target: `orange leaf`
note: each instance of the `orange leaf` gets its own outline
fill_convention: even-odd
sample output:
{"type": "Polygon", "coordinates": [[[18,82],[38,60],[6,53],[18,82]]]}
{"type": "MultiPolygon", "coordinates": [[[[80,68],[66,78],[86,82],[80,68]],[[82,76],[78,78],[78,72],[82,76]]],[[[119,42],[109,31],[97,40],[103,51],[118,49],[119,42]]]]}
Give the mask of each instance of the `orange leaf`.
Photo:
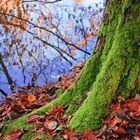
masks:
{"type": "Polygon", "coordinates": [[[28,96],[28,101],[31,102],[35,101],[36,100],[36,96],[32,95],[34,94],[29,93],[28,96]]]}

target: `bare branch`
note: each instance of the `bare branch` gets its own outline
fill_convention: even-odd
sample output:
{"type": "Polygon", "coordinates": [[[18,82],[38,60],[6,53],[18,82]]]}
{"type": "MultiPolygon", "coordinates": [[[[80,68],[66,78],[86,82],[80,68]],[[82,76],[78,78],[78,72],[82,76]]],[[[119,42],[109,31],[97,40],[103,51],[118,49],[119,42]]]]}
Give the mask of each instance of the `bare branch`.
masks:
{"type": "MultiPolygon", "coordinates": [[[[70,42],[67,41],[59,35],[54,33],[55,32],[53,32],[49,30],[44,27],[39,26],[33,23],[32,22],[25,19],[23,19],[14,15],[9,14],[1,12],[0,13],[0,14],[5,16],[5,15],[16,18],[17,19],[24,21],[32,25],[36,28],[42,29],[52,34],[57,37],[65,43],[66,43],[66,45],[72,46],[78,50],[79,50],[89,55],[90,55],[90,52],[88,52],[78,47],[74,44],[70,42]]],[[[23,29],[19,24],[18,26],[23,29]]],[[[16,24],[10,24],[14,26],[16,24]]],[[[7,23],[9,24],[8,21],[7,23]]],[[[6,22],[5,23],[6,25],[6,22]]]]}
{"type": "Polygon", "coordinates": [[[9,73],[3,61],[2,56],[0,53],[0,64],[6,77],[12,91],[14,88],[14,82],[9,74],[9,73]]]}

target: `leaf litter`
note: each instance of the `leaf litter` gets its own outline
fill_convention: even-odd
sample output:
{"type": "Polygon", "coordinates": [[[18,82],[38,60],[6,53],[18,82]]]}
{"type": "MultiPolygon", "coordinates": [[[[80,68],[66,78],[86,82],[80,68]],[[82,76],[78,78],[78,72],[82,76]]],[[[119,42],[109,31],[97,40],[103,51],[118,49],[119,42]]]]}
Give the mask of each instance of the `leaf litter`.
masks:
{"type": "MultiPolygon", "coordinates": [[[[138,94],[133,98],[125,100],[119,96],[116,100],[114,104],[110,104],[110,112],[106,119],[102,119],[101,129],[89,129],[82,133],[82,134],[68,128],[67,124],[73,116],[64,114],[66,107],[59,105],[54,105],[45,115],[41,115],[34,113],[28,116],[26,123],[32,123],[34,127],[32,131],[40,134],[41,133],[55,137],[60,136],[67,140],[140,140],[140,95],[138,94]]],[[[37,108],[56,98],[56,95],[51,90],[52,87],[58,87],[55,89],[61,89],[65,90],[72,84],[75,79],[75,74],[76,76],[83,66],[80,63],[80,68],[75,68],[74,72],[70,75],[62,75],[59,79],[59,81],[51,84],[49,84],[43,87],[35,87],[36,91],[35,93],[30,92],[26,94],[14,93],[8,96],[4,103],[0,106],[0,131],[2,130],[4,123],[3,123],[7,116],[12,119],[19,117],[31,111],[35,108],[37,108]],[[51,92],[48,95],[47,91],[51,92]],[[44,93],[44,89],[45,91],[47,93],[44,93]],[[15,115],[14,117],[11,115],[15,115]]],[[[22,135],[27,132],[23,130],[18,129],[10,131],[10,133],[4,136],[2,140],[19,140],[22,135]]],[[[41,140],[41,136],[37,136],[32,138],[32,140],[41,140]]],[[[0,137],[2,137],[2,133],[0,133],[0,137]]]]}

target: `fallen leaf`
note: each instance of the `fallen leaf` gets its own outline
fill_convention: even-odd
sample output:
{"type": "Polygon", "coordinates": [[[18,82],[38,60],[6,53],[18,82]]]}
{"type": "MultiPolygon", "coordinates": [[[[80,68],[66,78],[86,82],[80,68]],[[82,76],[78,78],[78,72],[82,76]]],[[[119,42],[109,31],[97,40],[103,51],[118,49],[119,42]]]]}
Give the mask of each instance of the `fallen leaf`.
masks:
{"type": "Polygon", "coordinates": [[[30,102],[34,102],[36,100],[36,96],[30,93],[28,95],[28,101],[30,102]]]}
{"type": "Polygon", "coordinates": [[[27,121],[28,122],[33,122],[39,119],[39,115],[37,114],[32,114],[28,116],[27,121]]]}
{"type": "Polygon", "coordinates": [[[134,111],[140,112],[140,102],[136,101],[132,101],[132,102],[127,104],[130,109],[134,111]]]}
{"type": "Polygon", "coordinates": [[[115,132],[119,134],[124,134],[125,132],[123,128],[121,127],[117,127],[116,125],[115,130],[115,132]]]}
{"type": "Polygon", "coordinates": [[[91,129],[88,130],[83,133],[82,140],[94,140],[96,137],[91,129]]]}
{"type": "Polygon", "coordinates": [[[129,124],[129,122],[124,120],[125,121],[122,121],[120,125],[121,127],[125,126],[129,124]]]}
{"type": "Polygon", "coordinates": [[[62,113],[64,111],[62,106],[59,105],[59,106],[54,105],[48,112],[48,115],[56,115],[62,113]]]}

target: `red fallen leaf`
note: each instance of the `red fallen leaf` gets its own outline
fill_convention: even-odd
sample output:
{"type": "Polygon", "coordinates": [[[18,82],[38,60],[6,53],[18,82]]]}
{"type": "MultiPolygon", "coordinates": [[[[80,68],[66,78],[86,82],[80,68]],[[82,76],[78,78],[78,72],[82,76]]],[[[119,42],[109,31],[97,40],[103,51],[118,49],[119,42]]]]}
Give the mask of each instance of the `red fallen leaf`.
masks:
{"type": "Polygon", "coordinates": [[[95,140],[96,138],[96,137],[91,129],[90,129],[86,131],[85,131],[82,137],[82,140],[95,140]]]}
{"type": "Polygon", "coordinates": [[[121,127],[117,127],[116,125],[115,130],[115,132],[118,134],[124,134],[125,132],[123,128],[121,127]]]}
{"type": "Polygon", "coordinates": [[[30,103],[29,102],[27,98],[28,97],[24,97],[20,99],[21,103],[26,105],[30,103]]]}
{"type": "Polygon", "coordinates": [[[23,130],[17,129],[18,130],[14,130],[10,132],[10,133],[5,136],[4,136],[3,140],[19,140],[19,138],[23,132],[23,130]]]}
{"type": "Polygon", "coordinates": [[[129,122],[124,120],[124,122],[123,120],[120,124],[121,127],[125,126],[129,124],[129,122]]]}
{"type": "Polygon", "coordinates": [[[134,135],[140,137],[140,132],[135,132],[134,135]]]}
{"type": "Polygon", "coordinates": [[[63,112],[64,111],[62,106],[58,105],[60,106],[54,106],[48,111],[48,115],[57,115],[63,112]]]}
{"type": "Polygon", "coordinates": [[[119,104],[111,104],[110,107],[112,110],[116,110],[119,106],[119,104]]]}
{"type": "Polygon", "coordinates": [[[33,122],[39,119],[39,115],[37,114],[32,114],[28,116],[27,121],[28,122],[33,122]]]}
{"type": "Polygon", "coordinates": [[[135,101],[132,102],[127,104],[130,109],[134,111],[140,112],[140,102],[139,102],[135,100],[135,101]]]}

